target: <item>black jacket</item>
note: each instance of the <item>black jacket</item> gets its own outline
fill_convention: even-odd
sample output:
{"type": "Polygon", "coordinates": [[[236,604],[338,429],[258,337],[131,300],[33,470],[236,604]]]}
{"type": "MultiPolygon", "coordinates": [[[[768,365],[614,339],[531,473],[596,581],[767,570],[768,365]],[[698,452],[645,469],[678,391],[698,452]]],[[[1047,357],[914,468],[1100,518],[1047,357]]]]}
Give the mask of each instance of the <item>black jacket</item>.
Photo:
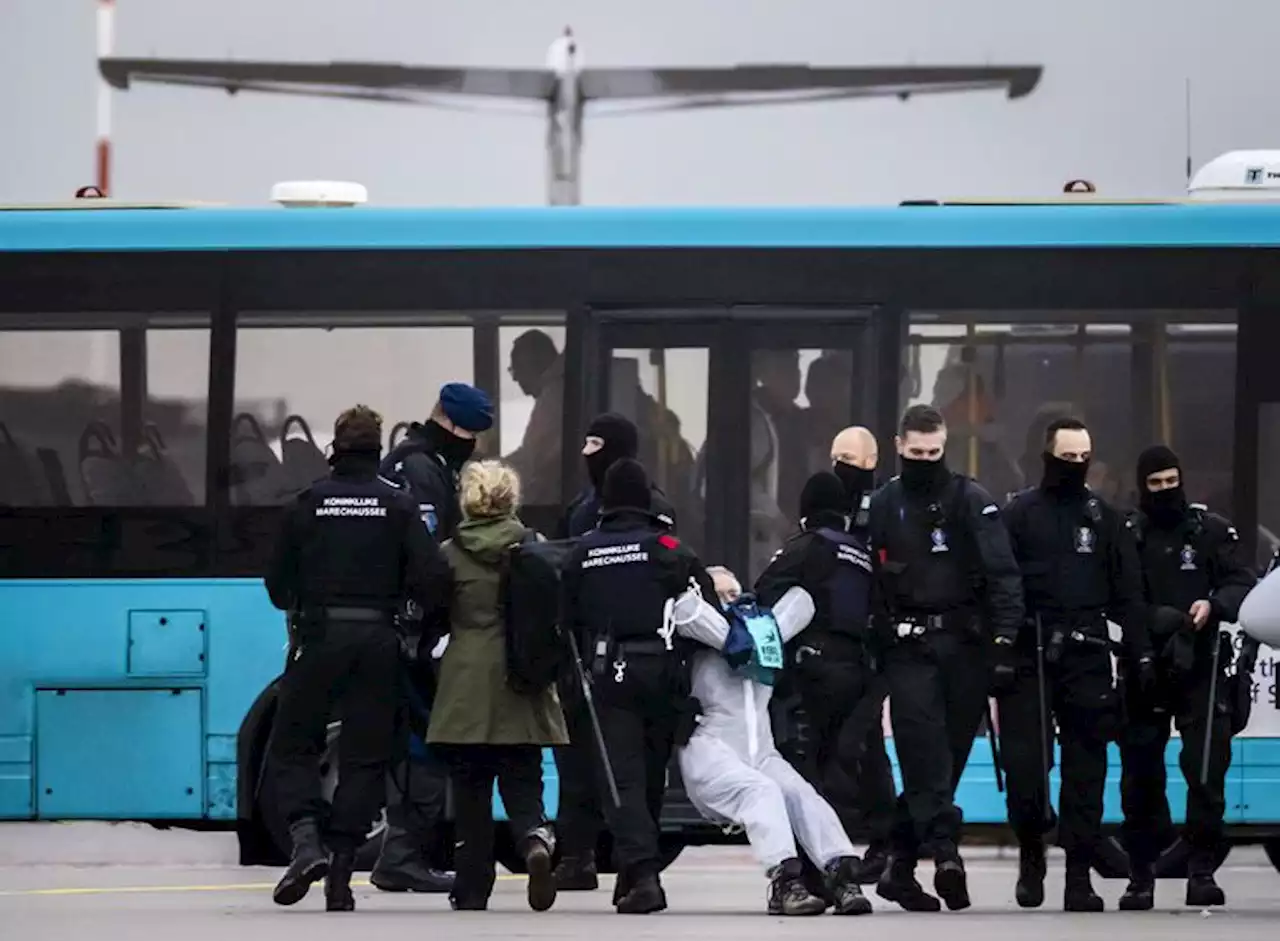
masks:
{"type": "MultiPolygon", "coordinates": [[[[600,519],[601,505],[600,497],[593,486],[588,486],[569,504],[556,537],[561,539],[578,537],[596,527],[600,519]]],[[[677,525],[674,508],[660,488],[651,483],[651,503],[650,512],[666,531],[676,533],[677,525]]]]}
{"type": "Polygon", "coordinates": [[[386,478],[402,481],[417,504],[422,521],[436,541],[441,543],[452,537],[461,518],[458,496],[458,469],[452,468],[430,443],[421,424],[413,423],[404,439],[383,458],[378,472],[386,478]]]}

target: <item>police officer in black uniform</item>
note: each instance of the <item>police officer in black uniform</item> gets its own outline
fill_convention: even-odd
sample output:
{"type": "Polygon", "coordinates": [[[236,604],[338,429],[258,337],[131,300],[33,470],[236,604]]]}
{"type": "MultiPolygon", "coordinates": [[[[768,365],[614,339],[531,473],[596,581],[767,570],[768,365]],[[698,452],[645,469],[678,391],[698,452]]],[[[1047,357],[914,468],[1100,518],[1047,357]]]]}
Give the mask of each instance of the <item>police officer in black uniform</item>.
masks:
{"type": "Polygon", "coordinates": [[[377,475],[382,419],[371,409],[358,405],[340,415],[335,425],[331,477],[305,490],[287,512],[265,585],[275,607],[291,612],[292,641],[271,738],[270,757],[294,844],[292,859],[273,896],[277,904],[293,905],[305,896],[311,884],[326,875],[326,909],[351,910],[355,906],[349,885],[356,848],[362,843],[384,799],[386,768],[393,751],[399,644],[394,625],[394,613],[406,597],[433,611],[448,591],[449,567],[421,524],[414,500],[377,475]],[[318,773],[319,749],[339,695],[343,722],[339,782],[332,803],[325,840],[333,855],[327,858],[321,839],[324,810],[318,773]]]}
{"type": "Polygon", "coordinates": [[[1154,676],[1136,547],[1132,531],[1123,515],[1087,488],[1086,478],[1092,451],[1091,437],[1082,421],[1061,417],[1046,428],[1042,484],[1016,494],[1005,511],[1005,520],[1023,576],[1027,618],[1013,645],[1000,645],[997,663],[1000,741],[1005,764],[1009,821],[1021,848],[1016,898],[1022,908],[1043,904],[1045,867],[1043,836],[1054,826],[1047,788],[1052,752],[1052,727],[1056,718],[1062,755],[1059,842],[1066,854],[1065,911],[1101,912],[1105,904],[1092,888],[1090,874],[1100,833],[1108,744],[1119,730],[1119,705],[1113,682],[1108,617],[1123,626],[1125,654],[1135,683],[1147,689],[1154,676]]]}
{"type": "Polygon", "coordinates": [[[613,900],[619,913],[648,913],[664,909],[667,902],[659,881],[659,826],[667,768],[673,747],[692,735],[696,705],[689,695],[689,643],[674,635],[674,625],[664,623],[665,603],[685,592],[693,578],[707,598],[715,597],[714,586],[697,557],[656,520],[650,508],[650,482],[641,464],[625,458],[614,463],[605,476],[600,526],[583,536],[566,564],[563,577],[565,630],[573,631],[587,664],[605,745],[600,780],[616,784],[617,804],[611,792],[601,798],[620,867],[613,900]]]}
{"type": "Polygon", "coordinates": [[[916,405],[905,411],[896,444],[903,469],[870,500],[870,534],[877,579],[873,615],[880,662],[889,688],[890,717],[903,783],[887,869],[877,885],[878,894],[910,911],[939,911],[942,905],[914,877],[921,849],[931,850],[935,863],[934,889],[952,911],[969,907],[967,879],[958,846],[962,816],[953,799],[987,706],[991,644],[1012,636],[1023,617],[1020,579],[996,503],[976,481],[950,470],[945,463],[946,426],[940,413],[930,406],[916,405]]]}
{"type": "MultiPolygon", "coordinates": [[[[554,750],[560,784],[560,801],[557,828],[561,841],[561,857],[554,874],[560,891],[586,891],[598,888],[595,848],[602,823],[592,731],[576,673],[568,662],[557,686],[567,721],[570,743],[554,750]]],[[[604,476],[618,459],[635,459],[638,452],[638,431],[631,421],[620,414],[606,413],[596,417],[588,426],[582,451],[590,484],[569,504],[557,539],[577,538],[595,528],[599,520],[604,476]]],[[[650,507],[656,520],[674,533],[675,511],[657,486],[651,484],[650,507]]]]}
{"type": "MultiPolygon", "coordinates": [[[[864,709],[875,713],[876,721],[866,724],[867,735],[853,780],[855,791],[851,805],[844,808],[831,795],[827,798],[847,822],[845,826],[851,836],[860,829],[866,833],[870,843],[859,868],[858,881],[864,884],[874,884],[884,872],[887,862],[890,835],[895,817],[896,791],[892,768],[885,745],[882,722],[883,700],[887,692],[882,675],[877,675],[876,687],[864,704],[864,709]],[[874,709],[871,701],[877,696],[880,702],[874,709]]],[[[878,464],[878,443],[870,430],[862,426],[851,426],[836,434],[831,446],[832,470],[844,486],[846,497],[847,530],[867,541],[868,535],[870,498],[875,489],[875,469],[878,464]]]]}
{"type": "MultiPolygon", "coordinates": [[[[428,856],[440,853],[442,833],[439,824],[444,809],[448,782],[448,768],[409,728],[421,724],[430,694],[431,677],[405,673],[408,701],[405,714],[419,717],[405,724],[406,756],[388,777],[387,826],[381,851],[370,877],[371,884],[384,891],[445,892],[452,890],[453,876],[432,867],[428,856]]],[[[483,391],[464,383],[444,384],[427,423],[413,423],[404,439],[382,460],[380,473],[403,483],[418,506],[421,521],[438,543],[451,538],[461,518],[456,489],[460,472],[476,447],[476,436],[492,427],[493,413],[491,402],[483,391]]],[[[421,612],[410,608],[401,615],[407,632],[422,632],[421,612]]],[[[424,664],[421,669],[432,671],[435,665],[424,664]]]]}
{"type": "Polygon", "coordinates": [[[1179,457],[1165,445],[1147,448],[1136,462],[1140,509],[1129,516],[1138,542],[1147,603],[1151,606],[1152,643],[1156,653],[1157,681],[1153,696],[1142,700],[1126,687],[1127,723],[1120,741],[1123,770],[1121,784],[1126,842],[1131,864],[1131,880],[1118,906],[1123,910],[1150,910],[1154,904],[1153,866],[1171,828],[1164,757],[1172,718],[1182,737],[1181,767],[1187,786],[1185,839],[1190,850],[1185,904],[1200,907],[1225,904],[1225,895],[1212,877],[1223,828],[1225,778],[1231,760],[1231,731],[1225,672],[1231,655],[1230,638],[1219,630],[1221,623],[1236,621],[1243,600],[1256,582],[1237,532],[1228,520],[1186,500],[1179,457]],[[1207,768],[1202,768],[1209,716],[1213,717],[1207,768]]]}
{"type": "MultiPolygon", "coordinates": [[[[801,532],[785,543],[756,582],[755,593],[761,605],[771,608],[791,588],[801,586],[814,599],[815,613],[806,630],[786,650],[790,684],[797,689],[811,728],[810,757],[807,776],[840,817],[845,831],[853,833],[849,798],[865,752],[869,726],[880,726],[883,694],[874,672],[869,641],[872,563],[864,534],[847,532],[847,497],[841,480],[831,472],[818,472],[805,482],[800,499],[801,532]]],[[[860,859],[855,856],[841,862],[849,871],[825,873],[828,886],[847,879],[852,897],[844,903],[869,911],[871,907],[855,884],[861,874],[860,859]]]]}

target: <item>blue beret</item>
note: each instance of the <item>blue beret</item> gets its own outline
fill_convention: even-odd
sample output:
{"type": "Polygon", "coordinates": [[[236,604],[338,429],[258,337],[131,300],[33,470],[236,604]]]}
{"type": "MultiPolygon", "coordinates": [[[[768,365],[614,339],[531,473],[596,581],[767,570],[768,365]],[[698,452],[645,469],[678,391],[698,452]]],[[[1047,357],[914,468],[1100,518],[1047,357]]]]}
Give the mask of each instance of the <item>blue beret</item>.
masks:
{"type": "Polygon", "coordinates": [[[451,422],[463,429],[475,434],[481,433],[490,429],[493,423],[493,407],[485,392],[469,384],[456,382],[444,385],[440,390],[439,399],[442,410],[451,422]]]}

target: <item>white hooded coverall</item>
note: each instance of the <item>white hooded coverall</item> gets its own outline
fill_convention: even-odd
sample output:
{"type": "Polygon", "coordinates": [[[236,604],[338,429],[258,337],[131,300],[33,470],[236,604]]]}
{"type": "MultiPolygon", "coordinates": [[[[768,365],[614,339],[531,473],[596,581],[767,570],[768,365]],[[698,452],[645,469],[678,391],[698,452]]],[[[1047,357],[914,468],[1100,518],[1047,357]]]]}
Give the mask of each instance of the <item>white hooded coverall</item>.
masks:
{"type": "MultiPolygon", "coordinates": [[[[767,871],[789,858],[797,857],[797,839],[811,860],[822,868],[835,859],[854,855],[854,850],[834,810],[775,748],[768,707],[773,687],[736,674],[721,654],[729,630],[723,615],[692,591],[679,598],[673,614],[677,632],[712,649],[697,651],[692,660],[692,695],[700,701],[703,711],[690,742],[676,751],[686,794],[702,815],[715,823],[743,825],[756,857],[767,871]]],[[[800,633],[812,619],[815,606],[809,594],[798,586],[789,590],[772,609],[784,644],[800,633]]]]}

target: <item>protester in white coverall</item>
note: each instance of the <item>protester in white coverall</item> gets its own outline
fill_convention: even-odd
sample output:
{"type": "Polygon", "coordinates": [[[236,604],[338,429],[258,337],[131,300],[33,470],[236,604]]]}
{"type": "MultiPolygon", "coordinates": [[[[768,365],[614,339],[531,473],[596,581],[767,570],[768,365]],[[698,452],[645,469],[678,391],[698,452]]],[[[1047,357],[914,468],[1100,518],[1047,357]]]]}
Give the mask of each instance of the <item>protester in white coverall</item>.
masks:
{"type": "MultiPolygon", "coordinates": [[[[697,651],[692,661],[692,694],[703,706],[698,727],[687,745],[676,750],[684,786],[691,803],[710,821],[744,826],[752,848],[771,880],[768,902],[769,914],[799,915],[822,914],[830,904],[838,914],[867,914],[873,909],[855,881],[857,856],[834,810],[776,750],[768,710],[772,687],[729,665],[722,652],[728,635],[728,623],[702,596],[691,590],[677,601],[672,617],[678,633],[710,648],[697,651]],[[815,896],[805,884],[803,867],[797,853],[796,838],[812,861],[823,868],[825,897],[815,896]]],[[[806,628],[815,611],[812,598],[800,587],[790,589],[772,609],[782,645],[806,628]]],[[[725,568],[709,568],[722,604],[732,603],[742,594],[738,579],[725,568]]]]}

